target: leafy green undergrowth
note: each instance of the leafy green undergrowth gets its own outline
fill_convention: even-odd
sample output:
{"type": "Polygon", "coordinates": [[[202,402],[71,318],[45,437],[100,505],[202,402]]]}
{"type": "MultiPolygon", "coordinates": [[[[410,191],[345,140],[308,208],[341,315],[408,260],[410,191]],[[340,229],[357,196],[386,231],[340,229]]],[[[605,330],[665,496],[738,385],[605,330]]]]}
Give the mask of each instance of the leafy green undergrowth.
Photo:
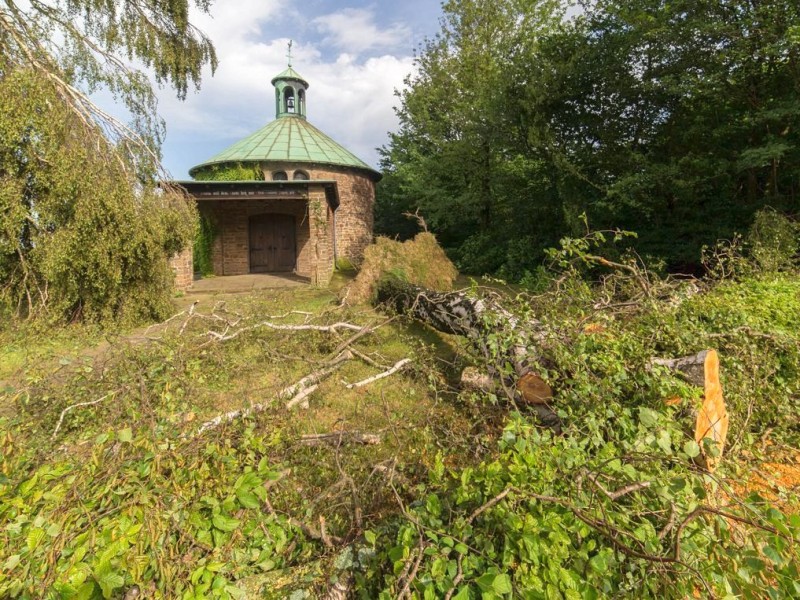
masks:
{"type": "Polygon", "coordinates": [[[800,498],[778,480],[768,487],[746,485],[765,441],[783,449],[785,459],[795,465],[800,428],[796,414],[800,392],[800,281],[790,274],[711,285],[694,296],[695,287],[676,285],[670,298],[618,303],[595,302],[608,296],[577,281],[559,280],[559,293],[517,300],[516,312],[530,319],[540,317],[548,334],[539,347],[545,376],[556,391],[554,405],[565,426],[562,436],[540,429],[531,415],[513,413],[497,444],[497,454],[478,465],[454,470],[441,462],[433,469],[428,486],[402,517],[383,525],[371,544],[378,556],[363,564],[362,597],[394,598],[409,590],[418,598],[734,598],[794,598],[800,596],[800,498]],[[649,358],[683,356],[714,347],[721,355],[723,385],[732,423],[722,465],[713,475],[701,467],[701,454],[716,456],[720,450],[712,443],[697,444],[693,436],[693,409],[702,393],[671,373],[652,366],[649,358]]]}
{"type": "MultiPolygon", "coordinates": [[[[67,364],[54,373],[52,360],[31,361],[6,384],[16,413],[0,422],[0,597],[119,598],[135,584],[146,598],[318,597],[338,581],[360,598],[574,598],[797,597],[799,524],[797,492],[777,485],[747,488],[748,473],[766,459],[765,446],[797,456],[800,352],[800,282],[790,274],[733,282],[675,285],[671,294],[627,302],[578,279],[559,278],[557,292],[505,301],[523,322],[540,319],[545,334],[537,343],[537,362],[556,393],[553,405],[564,425],[561,435],[540,427],[535,416],[525,410],[509,413],[494,396],[454,391],[454,378],[473,357],[460,342],[396,317],[350,344],[377,364],[354,358],[321,383],[307,410],[288,411],[276,401],[262,412],[196,435],[201,424],[218,414],[270,401],[277,391],[319,368],[358,332],[287,331],[252,326],[266,320],[280,324],[383,323],[387,316],[364,306],[340,308],[333,293],[306,289],[231,297],[224,307],[203,299],[190,321],[186,312],[165,325],[110,344],[105,350],[70,354],[67,364]],[[651,366],[650,357],[681,357],[710,347],[719,350],[732,427],[720,467],[712,476],[700,459],[719,450],[692,437],[692,414],[701,392],[671,372],[651,366]],[[377,433],[379,445],[305,445],[301,436],[341,430],[377,433]],[[413,359],[413,367],[359,389],[344,385],[368,377],[405,356],[413,359]],[[208,334],[240,332],[222,342],[208,334]]],[[[500,355],[509,340],[498,333],[489,345],[500,355]]]]}
{"type": "Polygon", "coordinates": [[[256,327],[222,342],[207,332],[229,333],[267,320],[284,325],[328,324],[340,321],[375,326],[387,319],[369,308],[339,309],[330,292],[303,289],[232,297],[223,305],[216,299],[204,300],[166,324],[60,357],[56,369],[50,353],[42,361],[30,360],[8,380],[3,402],[14,404],[14,413],[0,421],[0,597],[119,598],[135,584],[146,598],[201,598],[286,597],[294,588],[313,590],[327,571],[333,543],[339,544],[399,510],[387,478],[400,490],[427,476],[439,437],[445,435],[453,464],[467,464],[482,452],[481,427],[445,399],[447,373],[427,366],[451,360],[455,349],[440,338],[395,320],[350,344],[380,366],[410,356],[413,367],[357,390],[343,385],[377,374],[381,368],[356,358],[349,360],[310,397],[310,409],[290,411],[274,399],[275,393],[321,367],[354,332],[280,331],[256,327]],[[381,437],[379,445],[306,446],[302,435],[341,431],[371,432],[381,437]],[[201,424],[219,414],[267,402],[268,409],[198,435],[201,424]]]}

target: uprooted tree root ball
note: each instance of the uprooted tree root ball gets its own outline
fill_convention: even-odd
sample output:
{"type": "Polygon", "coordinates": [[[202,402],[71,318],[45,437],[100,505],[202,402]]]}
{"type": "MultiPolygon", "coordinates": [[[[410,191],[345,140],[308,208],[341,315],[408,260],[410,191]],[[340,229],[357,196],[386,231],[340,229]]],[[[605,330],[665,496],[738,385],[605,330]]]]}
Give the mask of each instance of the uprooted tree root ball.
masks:
{"type": "Polygon", "coordinates": [[[446,291],[451,289],[458,275],[458,271],[439,245],[434,235],[428,232],[418,233],[412,240],[400,242],[379,236],[375,244],[366,248],[363,262],[355,279],[343,292],[343,297],[346,302],[353,305],[372,301],[376,296],[379,282],[383,277],[390,276],[411,284],[438,291],[446,291]]]}

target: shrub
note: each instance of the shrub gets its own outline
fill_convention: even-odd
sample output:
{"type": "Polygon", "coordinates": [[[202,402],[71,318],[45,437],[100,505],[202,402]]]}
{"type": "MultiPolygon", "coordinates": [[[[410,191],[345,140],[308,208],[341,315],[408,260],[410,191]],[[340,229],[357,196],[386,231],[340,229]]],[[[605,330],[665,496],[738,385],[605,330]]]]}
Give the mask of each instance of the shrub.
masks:
{"type": "Polygon", "coordinates": [[[800,248],[800,229],[797,224],[790,221],[787,217],[772,209],[766,208],[757,212],[754,221],[748,232],[746,240],[750,249],[750,256],[757,267],[763,271],[773,272],[787,269],[791,267],[796,259],[800,248]]]}

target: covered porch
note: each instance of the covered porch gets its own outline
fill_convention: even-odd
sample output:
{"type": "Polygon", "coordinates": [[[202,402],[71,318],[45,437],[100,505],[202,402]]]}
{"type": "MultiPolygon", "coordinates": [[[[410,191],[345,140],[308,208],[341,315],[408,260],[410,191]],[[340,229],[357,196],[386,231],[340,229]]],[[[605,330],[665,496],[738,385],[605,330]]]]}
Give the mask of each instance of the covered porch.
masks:
{"type": "MultiPolygon", "coordinates": [[[[335,212],[338,205],[336,181],[192,181],[177,183],[196,201],[199,212],[211,225],[214,237],[209,251],[215,277],[238,277],[254,274],[266,274],[288,276],[284,281],[307,281],[314,285],[326,285],[330,280],[334,267],[336,250],[335,229],[335,212]]],[[[194,289],[205,287],[202,280],[193,282],[194,289]]],[[[257,278],[242,284],[246,286],[255,281],[266,282],[270,280],[257,278]]]]}

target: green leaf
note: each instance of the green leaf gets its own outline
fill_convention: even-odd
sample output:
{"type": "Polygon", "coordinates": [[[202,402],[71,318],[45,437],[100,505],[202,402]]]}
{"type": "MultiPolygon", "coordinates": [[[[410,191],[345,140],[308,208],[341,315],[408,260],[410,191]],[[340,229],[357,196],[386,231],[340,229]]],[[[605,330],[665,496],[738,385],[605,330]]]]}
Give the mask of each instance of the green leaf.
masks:
{"type": "Polygon", "coordinates": [[[253,492],[241,489],[236,491],[236,495],[238,499],[242,506],[246,508],[253,509],[259,508],[261,504],[258,499],[253,492]]]}
{"type": "Polygon", "coordinates": [[[694,458],[700,454],[700,448],[696,441],[690,440],[685,443],[683,447],[684,453],[690,458],[694,458]]]}
{"type": "Polygon", "coordinates": [[[228,532],[232,531],[238,528],[240,524],[240,521],[234,518],[228,517],[224,515],[218,514],[213,516],[212,521],[215,528],[221,531],[228,532]]]}
{"type": "Polygon", "coordinates": [[[453,600],[469,600],[470,595],[469,594],[469,586],[462,586],[457,593],[453,596],[453,600]]]}
{"type": "Polygon", "coordinates": [[[495,592],[499,594],[511,594],[513,590],[510,576],[506,574],[498,574],[494,579],[492,583],[492,587],[495,592]]]}
{"type": "Polygon", "coordinates": [[[659,433],[657,444],[665,453],[670,454],[672,453],[672,449],[671,438],[668,431],[662,429],[659,433]]]}
{"type": "Polygon", "coordinates": [[[604,554],[597,554],[589,560],[589,564],[592,569],[596,572],[601,574],[606,572],[608,567],[606,559],[604,554]]]}
{"type": "Polygon", "coordinates": [[[96,584],[92,581],[82,584],[78,589],[76,594],[73,598],[73,600],[90,600],[94,597],[96,588],[96,584]]]}
{"type": "Polygon", "coordinates": [[[9,556],[3,566],[3,570],[9,572],[13,570],[20,562],[21,558],[19,554],[9,556]]]}
{"type": "Polygon", "coordinates": [[[652,427],[658,422],[659,418],[659,414],[651,409],[644,407],[639,407],[639,419],[642,424],[646,427],[652,427]]]}
{"type": "Polygon", "coordinates": [[[132,440],[132,431],[130,427],[121,430],[117,432],[117,437],[120,442],[125,443],[130,443],[132,440]]]}
{"type": "Polygon", "coordinates": [[[95,579],[101,588],[104,598],[111,598],[114,590],[123,586],[125,582],[124,577],[115,572],[108,561],[104,561],[99,564],[94,573],[95,579]]]}
{"type": "Polygon", "coordinates": [[[493,584],[495,575],[488,573],[476,579],[475,581],[482,591],[486,592],[493,591],[493,584]]]}
{"type": "Polygon", "coordinates": [[[32,528],[28,533],[26,539],[26,543],[29,550],[33,551],[45,537],[45,531],[40,528],[32,528]]]}
{"type": "Polygon", "coordinates": [[[368,543],[374,546],[376,542],[377,538],[376,534],[372,531],[371,530],[367,530],[363,533],[365,538],[368,543]]]}

